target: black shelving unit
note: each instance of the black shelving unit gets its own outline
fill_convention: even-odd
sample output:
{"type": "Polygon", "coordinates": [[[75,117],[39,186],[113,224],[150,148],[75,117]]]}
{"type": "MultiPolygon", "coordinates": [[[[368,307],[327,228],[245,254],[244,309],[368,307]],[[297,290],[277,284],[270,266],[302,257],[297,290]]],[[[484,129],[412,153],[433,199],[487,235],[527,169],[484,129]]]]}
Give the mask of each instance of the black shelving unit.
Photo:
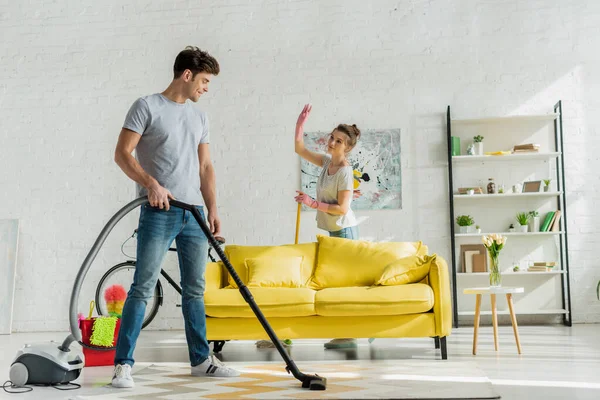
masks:
{"type": "MultiPolygon", "coordinates": [[[[561,268],[565,271],[561,274],[562,308],[567,311],[563,314],[563,325],[572,326],[572,312],[571,305],[569,259],[568,254],[568,225],[566,199],[565,170],[562,111],[562,103],[560,99],[554,106],[554,113],[558,115],[554,120],[554,131],[555,151],[560,154],[556,157],[556,169],[557,191],[559,191],[557,209],[561,211],[562,215],[560,222],[559,244],[559,255],[561,268]]],[[[453,161],[452,150],[452,126],[451,107],[448,105],[446,115],[447,140],[448,174],[449,218],[451,245],[451,263],[453,307],[453,326],[458,328],[458,320],[457,269],[454,197],[453,161]]]]}

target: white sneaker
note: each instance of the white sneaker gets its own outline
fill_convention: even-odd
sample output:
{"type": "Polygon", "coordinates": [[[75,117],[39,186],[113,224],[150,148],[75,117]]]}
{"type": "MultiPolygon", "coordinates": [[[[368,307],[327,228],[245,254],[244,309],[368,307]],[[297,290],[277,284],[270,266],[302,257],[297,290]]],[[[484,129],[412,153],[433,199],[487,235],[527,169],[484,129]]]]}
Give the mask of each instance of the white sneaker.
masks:
{"type": "Polygon", "coordinates": [[[121,365],[116,365],[114,371],[112,382],[112,386],[116,388],[134,388],[134,382],[131,375],[131,366],[127,364],[123,364],[121,365]]]}
{"type": "Polygon", "coordinates": [[[213,355],[211,355],[201,364],[191,367],[191,376],[200,376],[223,377],[235,377],[240,376],[240,372],[226,366],[218,359],[213,355]]]}

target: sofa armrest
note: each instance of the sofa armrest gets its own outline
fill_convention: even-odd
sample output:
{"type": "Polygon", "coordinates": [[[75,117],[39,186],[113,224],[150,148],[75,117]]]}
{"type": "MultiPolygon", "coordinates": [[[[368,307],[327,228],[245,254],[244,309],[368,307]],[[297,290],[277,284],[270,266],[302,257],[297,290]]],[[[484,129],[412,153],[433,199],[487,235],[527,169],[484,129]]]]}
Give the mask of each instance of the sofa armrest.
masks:
{"type": "Polygon", "coordinates": [[[219,289],[223,287],[222,283],[223,277],[222,278],[224,266],[223,266],[222,262],[212,262],[208,261],[206,265],[205,278],[205,290],[212,290],[219,289]]]}
{"type": "Polygon", "coordinates": [[[435,317],[436,331],[437,336],[442,337],[447,336],[451,333],[452,325],[452,300],[450,288],[450,284],[448,266],[445,260],[437,254],[431,261],[429,276],[429,283],[433,290],[434,294],[434,305],[433,309],[435,317]]]}

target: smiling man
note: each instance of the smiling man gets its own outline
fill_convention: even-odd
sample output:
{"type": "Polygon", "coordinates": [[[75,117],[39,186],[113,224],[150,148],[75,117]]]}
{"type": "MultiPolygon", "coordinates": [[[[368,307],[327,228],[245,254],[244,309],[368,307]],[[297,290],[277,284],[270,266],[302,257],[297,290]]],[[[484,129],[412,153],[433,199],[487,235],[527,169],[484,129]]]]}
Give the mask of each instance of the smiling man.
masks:
{"type": "Polygon", "coordinates": [[[114,362],[115,366],[112,382],[113,387],[130,388],[134,386],[130,371],[134,363],[133,352],[143,323],[147,302],[153,295],[166,251],[175,240],[178,253],[182,288],[182,307],[192,375],[224,377],[240,375],[237,371],[227,367],[210,354],[206,334],[204,296],[208,241],[204,233],[190,212],[170,206],[169,199],[175,199],[196,206],[203,217],[205,207],[210,228],[215,237],[221,232],[216,203],[215,176],[209,152],[209,127],[207,115],[188,101],[196,102],[207,92],[210,81],[220,70],[218,62],[206,52],[194,47],[188,47],[175,58],[173,80],[164,91],[137,99],[128,112],[116,146],[115,161],[127,176],[136,182],[139,196],[148,196],[150,204],[142,206],[138,226],[137,259],[133,281],[124,306],[114,362]],[[136,157],[131,154],[135,149],[136,157]]]}

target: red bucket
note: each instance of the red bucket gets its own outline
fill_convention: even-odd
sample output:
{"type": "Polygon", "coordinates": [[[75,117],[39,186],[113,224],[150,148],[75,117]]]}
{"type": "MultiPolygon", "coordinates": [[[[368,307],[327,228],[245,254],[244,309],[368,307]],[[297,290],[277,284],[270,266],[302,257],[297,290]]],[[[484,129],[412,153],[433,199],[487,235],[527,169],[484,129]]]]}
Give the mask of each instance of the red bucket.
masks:
{"type": "Polygon", "coordinates": [[[81,320],[79,326],[81,330],[83,346],[82,346],[85,359],[85,366],[110,366],[114,365],[114,361],[116,349],[115,348],[120,327],[121,320],[119,317],[116,323],[113,343],[112,347],[104,347],[92,345],[90,342],[90,338],[93,332],[93,324],[96,318],[89,319],[81,320]]]}

